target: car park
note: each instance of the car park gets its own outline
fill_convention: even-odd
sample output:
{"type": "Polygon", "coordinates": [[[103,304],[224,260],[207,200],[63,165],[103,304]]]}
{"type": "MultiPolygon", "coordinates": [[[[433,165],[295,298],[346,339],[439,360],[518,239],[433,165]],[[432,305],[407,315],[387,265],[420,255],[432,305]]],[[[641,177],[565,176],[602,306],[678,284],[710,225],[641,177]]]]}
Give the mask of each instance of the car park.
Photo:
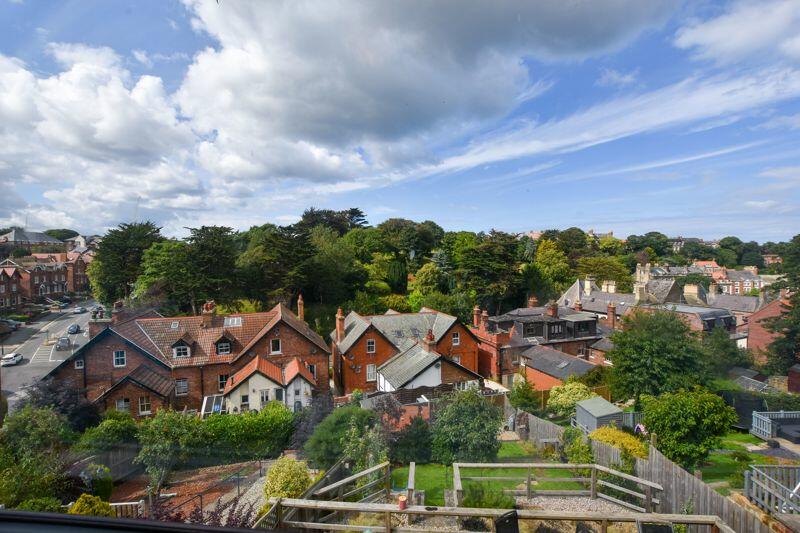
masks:
{"type": "Polygon", "coordinates": [[[79,325],[77,324],[73,324],[68,327],[67,332],[69,334],[75,334],[80,333],[81,329],[79,325]]]}
{"type": "Polygon", "coordinates": [[[71,344],[69,337],[64,336],[66,337],[60,337],[57,341],[55,346],[56,350],[65,350],[70,348],[71,344]]]}
{"type": "Polygon", "coordinates": [[[10,353],[5,355],[0,358],[0,366],[12,366],[17,364],[22,361],[23,357],[21,353],[10,353]]]}

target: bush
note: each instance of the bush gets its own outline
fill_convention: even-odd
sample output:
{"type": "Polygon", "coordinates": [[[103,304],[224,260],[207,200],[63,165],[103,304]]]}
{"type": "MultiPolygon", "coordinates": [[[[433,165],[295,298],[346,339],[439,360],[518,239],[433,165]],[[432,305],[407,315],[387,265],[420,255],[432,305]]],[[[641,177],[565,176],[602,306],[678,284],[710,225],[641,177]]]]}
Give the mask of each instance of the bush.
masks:
{"type": "Polygon", "coordinates": [[[106,412],[104,420],[97,426],[87,429],[80,438],[76,446],[77,448],[90,454],[96,454],[124,447],[124,446],[136,443],[136,434],[138,426],[135,420],[129,413],[112,410],[106,412]]]}
{"type": "Polygon", "coordinates": [[[54,497],[60,495],[69,485],[67,467],[59,453],[31,452],[23,450],[12,450],[3,445],[0,449],[0,503],[9,508],[15,507],[25,500],[44,497],[54,497]]]}
{"type": "Polygon", "coordinates": [[[432,451],[432,437],[429,424],[421,416],[413,417],[407,426],[400,430],[391,444],[390,451],[390,456],[393,462],[407,464],[411,462],[422,463],[430,463],[432,451]]]}
{"type": "Polygon", "coordinates": [[[562,385],[556,386],[551,389],[547,405],[548,410],[561,417],[570,417],[575,415],[575,407],[578,402],[595,396],[587,386],[571,378],[562,385]]]}
{"type": "Polygon", "coordinates": [[[526,374],[520,371],[520,379],[516,380],[508,396],[510,404],[516,409],[533,414],[540,412],[540,395],[536,391],[532,384],[528,380],[526,374]]]}
{"type": "Polygon", "coordinates": [[[103,465],[94,464],[90,464],[79,474],[86,487],[90,489],[92,493],[105,501],[109,501],[113,488],[113,480],[109,469],[103,465]]]}
{"type": "Polygon", "coordinates": [[[15,509],[26,511],[43,512],[63,513],[65,509],[61,506],[61,502],[57,498],[51,497],[46,497],[42,498],[34,498],[23,501],[15,509]]]}
{"type": "Polygon", "coordinates": [[[110,504],[98,497],[87,494],[82,494],[74,504],[68,509],[68,514],[75,515],[91,516],[114,517],[115,514],[110,504]]]}
{"type": "Polygon", "coordinates": [[[603,426],[592,432],[589,436],[592,439],[626,451],[633,456],[646,459],[648,455],[648,451],[647,444],[638,438],[631,434],[611,426],[603,426]]]}
{"type": "Polygon", "coordinates": [[[499,490],[490,490],[480,483],[470,482],[465,488],[462,506],[466,507],[477,508],[512,509],[515,505],[515,499],[499,490]]]}
{"type": "Polygon", "coordinates": [[[75,440],[75,435],[70,428],[64,416],[60,415],[50,408],[40,408],[28,405],[9,416],[5,422],[3,429],[3,440],[12,449],[21,453],[54,452],[61,451],[75,440]]]}
{"type": "Polygon", "coordinates": [[[281,402],[270,402],[259,412],[252,411],[234,415],[213,415],[204,420],[205,429],[208,430],[212,451],[221,451],[227,459],[245,460],[277,457],[289,443],[294,427],[294,414],[281,402]]]}
{"type": "Polygon", "coordinates": [[[439,462],[446,464],[457,462],[490,462],[496,458],[501,444],[497,438],[502,425],[501,410],[488,401],[478,391],[470,390],[455,392],[442,398],[442,406],[438,411],[433,427],[432,455],[439,462]]]}
{"type": "Polygon", "coordinates": [[[318,425],[305,445],[305,453],[314,465],[323,468],[329,468],[340,458],[343,448],[342,440],[352,424],[365,428],[374,424],[375,416],[373,412],[352,404],[336,409],[318,425]]]}
{"type": "Polygon", "coordinates": [[[576,439],[565,448],[565,452],[569,463],[574,464],[590,464],[594,463],[594,458],[590,443],[581,439],[576,439]]]}
{"type": "Polygon", "coordinates": [[[282,457],[275,462],[269,470],[266,477],[264,488],[264,494],[267,501],[271,498],[275,497],[288,498],[299,498],[311,484],[311,478],[308,472],[307,464],[287,457],[282,457]]]}

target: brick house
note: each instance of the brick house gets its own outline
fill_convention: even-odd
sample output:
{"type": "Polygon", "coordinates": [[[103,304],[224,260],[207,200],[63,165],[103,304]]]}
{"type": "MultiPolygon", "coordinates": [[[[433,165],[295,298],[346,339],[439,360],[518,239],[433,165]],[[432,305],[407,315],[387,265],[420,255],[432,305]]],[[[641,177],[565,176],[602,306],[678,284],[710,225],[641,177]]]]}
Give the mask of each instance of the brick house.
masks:
{"type": "Polygon", "coordinates": [[[771,302],[750,315],[746,323],[742,324],[737,327],[737,332],[747,334],[747,348],[751,351],[755,364],[763,364],[767,362],[767,355],[770,345],[779,334],[768,329],[768,320],[785,313],[790,304],[788,294],[785,290],[782,290],[779,298],[771,302]]]}
{"type": "Polygon", "coordinates": [[[279,366],[264,356],[256,356],[246,365],[227,380],[223,393],[227,412],[232,413],[263,409],[270,401],[282,402],[296,412],[310,405],[313,391],[316,387],[316,379],[306,366],[295,356],[284,366],[279,366]]]}
{"type": "Polygon", "coordinates": [[[535,298],[530,298],[526,308],[519,308],[499,316],[489,317],[486,311],[474,310],[472,331],[480,341],[479,364],[482,375],[500,381],[507,387],[512,386],[514,376],[520,371],[522,353],[534,346],[547,346],[555,350],[577,357],[589,358],[591,346],[610,332],[606,325],[599,323],[597,314],[584,311],[580,302],[576,302],[575,308],[563,307],[553,302],[545,306],[538,306],[535,298]]]}
{"type": "Polygon", "coordinates": [[[733,334],[736,330],[736,318],[731,311],[725,309],[684,304],[674,304],[646,305],[640,306],[636,309],[644,312],[667,311],[678,314],[689,326],[692,331],[703,332],[709,332],[718,327],[721,327],[733,334]]]}
{"type": "Polygon", "coordinates": [[[6,270],[11,269],[16,269],[20,276],[20,283],[19,287],[22,300],[18,304],[35,303],[45,303],[49,300],[60,298],[67,292],[67,266],[63,263],[37,263],[34,257],[29,257],[17,262],[7,259],[0,261],[0,269],[6,270]]]}
{"type": "Polygon", "coordinates": [[[763,254],[762,257],[765,266],[769,266],[777,264],[782,264],[783,260],[782,257],[776,254],[763,254]]]}
{"type": "Polygon", "coordinates": [[[89,291],[89,279],[87,273],[88,264],[87,257],[82,253],[71,251],[72,252],[54,253],[36,253],[30,254],[36,259],[37,263],[48,264],[63,264],[66,268],[66,291],[72,293],[81,293],[89,291]]]}
{"type": "Polygon", "coordinates": [[[22,289],[22,277],[19,269],[14,267],[2,266],[0,269],[0,311],[10,311],[21,307],[23,302],[22,289]]]}
{"type": "Polygon", "coordinates": [[[90,341],[52,370],[47,376],[83,391],[88,399],[123,408],[128,405],[135,416],[147,416],[148,410],[135,410],[139,405],[161,406],[168,405],[177,409],[200,410],[205,398],[222,394],[229,378],[256,358],[262,357],[278,368],[284,368],[297,358],[315,379],[315,390],[327,390],[329,386],[329,351],[323,340],[302,319],[302,299],[297,316],[281,303],[267,312],[217,316],[213,301],[205,304],[201,316],[163,317],[153,311],[131,314],[117,307],[110,318],[99,318],[89,322],[90,341]],[[169,382],[168,391],[164,384],[164,378],[169,382]]]}
{"type": "Polygon", "coordinates": [[[345,317],[340,308],[336,316],[336,328],[331,334],[334,377],[337,391],[341,394],[350,394],[355,390],[376,391],[378,386],[378,367],[387,363],[391,359],[421,343],[429,331],[433,337],[433,350],[470,372],[476,373],[478,366],[478,341],[472,332],[452,316],[432,309],[424,308],[417,313],[400,313],[390,310],[382,315],[360,315],[352,311],[345,317]]]}
{"type": "Polygon", "coordinates": [[[533,385],[535,390],[549,390],[554,387],[562,384],[571,377],[580,377],[595,368],[595,364],[574,356],[569,355],[549,347],[536,345],[529,348],[521,353],[521,364],[528,382],[533,385]]]}

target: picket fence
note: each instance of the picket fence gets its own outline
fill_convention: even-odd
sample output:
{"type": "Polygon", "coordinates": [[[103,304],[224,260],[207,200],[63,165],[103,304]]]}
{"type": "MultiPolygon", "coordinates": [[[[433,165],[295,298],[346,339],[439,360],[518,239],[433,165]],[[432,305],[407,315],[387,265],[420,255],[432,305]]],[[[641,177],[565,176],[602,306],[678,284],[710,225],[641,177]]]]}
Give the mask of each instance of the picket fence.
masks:
{"type": "MultiPolygon", "coordinates": [[[[737,504],[730,499],[718,493],[702,481],[668,459],[653,446],[649,446],[649,459],[636,459],[636,475],[640,477],[659,484],[664,488],[658,509],[658,513],[686,513],[718,516],[729,526],[739,533],[771,533],[769,525],[762,522],[756,513],[737,504]]],[[[559,439],[565,428],[527,413],[527,438],[539,447],[552,443],[554,439],[559,439]]],[[[596,463],[608,467],[621,463],[620,450],[598,441],[591,441],[596,463]]],[[[694,531],[695,526],[690,526],[688,531],[694,531]]]]}

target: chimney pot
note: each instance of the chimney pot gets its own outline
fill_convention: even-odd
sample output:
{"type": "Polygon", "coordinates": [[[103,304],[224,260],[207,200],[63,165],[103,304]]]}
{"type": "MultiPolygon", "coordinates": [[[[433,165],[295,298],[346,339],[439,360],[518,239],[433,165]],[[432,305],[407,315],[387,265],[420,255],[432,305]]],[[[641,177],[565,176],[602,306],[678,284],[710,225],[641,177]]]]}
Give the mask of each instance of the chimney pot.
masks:
{"type": "Polygon", "coordinates": [[[338,308],[336,316],[336,339],[337,343],[342,341],[344,337],[345,328],[344,323],[344,317],[343,313],[342,308],[338,308]]]}
{"type": "Polygon", "coordinates": [[[431,329],[428,329],[427,333],[423,340],[422,345],[423,349],[427,352],[433,351],[436,343],[431,329]]]}
{"type": "Polygon", "coordinates": [[[488,321],[489,315],[487,310],[483,310],[481,314],[481,325],[480,327],[481,331],[488,331],[488,321]]]}
{"type": "Polygon", "coordinates": [[[297,311],[298,309],[297,315],[300,320],[304,321],[304,301],[301,293],[298,295],[297,306],[297,311]]]}
{"type": "Polygon", "coordinates": [[[529,295],[527,299],[527,307],[530,308],[534,308],[538,306],[538,298],[534,295],[529,295]]]}
{"type": "Polygon", "coordinates": [[[204,303],[201,311],[202,323],[202,328],[208,328],[212,326],[213,320],[216,314],[216,308],[214,300],[209,300],[204,303]]]}
{"type": "Polygon", "coordinates": [[[578,311],[582,311],[583,310],[582,303],[580,299],[579,299],[575,302],[574,306],[574,310],[578,311]]]}
{"type": "Polygon", "coordinates": [[[558,318],[558,307],[557,303],[551,301],[551,302],[548,303],[546,312],[548,316],[555,318],[558,318]]]}
{"type": "Polygon", "coordinates": [[[480,307],[476,305],[473,309],[473,325],[476,329],[480,327],[480,322],[481,312],[480,307]]]}

